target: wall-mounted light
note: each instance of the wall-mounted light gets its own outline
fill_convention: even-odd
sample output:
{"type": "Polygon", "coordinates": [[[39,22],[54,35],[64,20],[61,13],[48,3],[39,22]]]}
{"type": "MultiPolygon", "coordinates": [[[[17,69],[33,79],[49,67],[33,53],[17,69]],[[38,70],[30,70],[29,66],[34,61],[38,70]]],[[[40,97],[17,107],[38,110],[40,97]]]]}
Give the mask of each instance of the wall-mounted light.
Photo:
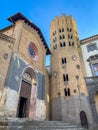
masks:
{"type": "Polygon", "coordinates": [[[54,77],[57,77],[57,73],[56,70],[53,74],[54,77]]]}

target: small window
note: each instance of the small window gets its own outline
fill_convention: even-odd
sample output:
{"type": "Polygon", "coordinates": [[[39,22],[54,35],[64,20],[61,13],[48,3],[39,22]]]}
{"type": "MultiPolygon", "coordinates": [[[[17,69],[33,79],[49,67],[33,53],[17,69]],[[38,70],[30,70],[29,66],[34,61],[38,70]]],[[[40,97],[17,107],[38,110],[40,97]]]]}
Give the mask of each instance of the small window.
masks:
{"type": "Polygon", "coordinates": [[[62,28],[62,32],[64,32],[64,28],[62,28]]]}
{"type": "Polygon", "coordinates": [[[71,42],[69,40],[69,46],[71,46],[71,42]]]}
{"type": "Polygon", "coordinates": [[[53,33],[53,37],[56,33],[56,32],[55,30],[53,33]]]}
{"type": "Polygon", "coordinates": [[[66,43],[64,42],[62,43],[60,43],[60,47],[62,47],[66,46],[66,43]]]}
{"type": "Polygon", "coordinates": [[[62,43],[60,43],[60,47],[62,47],[62,43]]]}
{"type": "Polygon", "coordinates": [[[96,43],[92,43],[94,44],[87,45],[87,48],[88,52],[96,50],[98,50],[96,43]]]}
{"type": "Polygon", "coordinates": [[[63,74],[63,81],[69,81],[68,74],[63,74]]]}
{"type": "Polygon", "coordinates": [[[70,40],[70,35],[68,33],[68,37],[70,40]]]}
{"type": "Polygon", "coordinates": [[[63,39],[65,38],[64,34],[63,37],[62,35],[63,39]]]}
{"type": "Polygon", "coordinates": [[[53,42],[56,42],[57,40],[56,36],[53,40],[53,42]]]}
{"type": "Polygon", "coordinates": [[[65,64],[66,62],[66,58],[64,58],[66,57],[62,58],[62,64],[65,64]]]}
{"type": "Polygon", "coordinates": [[[66,46],[66,44],[67,43],[63,42],[63,46],[66,46]]]}
{"type": "Polygon", "coordinates": [[[55,42],[55,39],[53,39],[53,42],[55,42]]]}
{"type": "Polygon", "coordinates": [[[74,42],[72,42],[72,46],[74,46],[74,42]]]}
{"type": "Polygon", "coordinates": [[[59,37],[61,41],[62,37],[62,36],[60,35],[59,37]]]}
{"type": "Polygon", "coordinates": [[[71,34],[70,38],[72,39],[73,37],[71,34]]]}
{"type": "Polygon", "coordinates": [[[54,50],[57,49],[57,45],[56,43],[53,47],[54,50]]]}
{"type": "Polygon", "coordinates": [[[73,38],[73,36],[69,34],[68,33],[68,38],[71,39],[73,38]]]}
{"type": "Polygon", "coordinates": [[[74,46],[74,42],[70,42],[69,40],[69,46],[74,46]]]}
{"type": "Polygon", "coordinates": [[[70,33],[72,30],[72,28],[70,28],[70,33]]]}
{"type": "Polygon", "coordinates": [[[61,33],[61,29],[59,29],[60,34],[61,33]]]}
{"type": "Polygon", "coordinates": [[[60,36],[62,35],[59,36],[60,39],[64,39],[66,37],[64,35],[60,36]]]}
{"type": "Polygon", "coordinates": [[[70,96],[70,89],[69,88],[65,88],[64,90],[65,94],[65,96],[70,96]]]}
{"type": "Polygon", "coordinates": [[[63,77],[63,81],[66,81],[66,78],[64,74],[63,77]]]}
{"type": "Polygon", "coordinates": [[[68,74],[66,74],[66,81],[69,81],[68,74]]]}
{"type": "Polygon", "coordinates": [[[69,31],[69,28],[67,28],[67,31],[69,31]]]}
{"type": "Polygon", "coordinates": [[[55,36],[55,41],[56,43],[57,39],[55,36]]]}

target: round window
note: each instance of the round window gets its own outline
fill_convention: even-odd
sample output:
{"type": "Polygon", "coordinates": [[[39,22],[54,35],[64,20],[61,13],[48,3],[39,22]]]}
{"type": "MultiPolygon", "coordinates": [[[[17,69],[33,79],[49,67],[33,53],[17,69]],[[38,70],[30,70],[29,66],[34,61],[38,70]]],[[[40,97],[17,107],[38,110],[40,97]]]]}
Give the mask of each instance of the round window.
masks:
{"type": "Polygon", "coordinates": [[[33,60],[37,61],[38,59],[38,50],[34,43],[30,42],[28,48],[29,55],[30,55],[33,60]]]}
{"type": "Polygon", "coordinates": [[[4,59],[7,59],[8,58],[8,54],[6,53],[3,55],[4,59]]]}

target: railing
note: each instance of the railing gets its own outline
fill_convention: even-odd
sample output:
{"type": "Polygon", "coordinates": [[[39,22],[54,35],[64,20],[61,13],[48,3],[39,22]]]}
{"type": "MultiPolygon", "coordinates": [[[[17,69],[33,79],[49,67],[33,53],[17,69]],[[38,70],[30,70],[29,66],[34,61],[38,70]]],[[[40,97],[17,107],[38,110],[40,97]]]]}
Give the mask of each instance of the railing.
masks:
{"type": "Polygon", "coordinates": [[[93,85],[98,84],[98,76],[94,76],[96,77],[85,77],[86,84],[89,85],[93,85]]]}

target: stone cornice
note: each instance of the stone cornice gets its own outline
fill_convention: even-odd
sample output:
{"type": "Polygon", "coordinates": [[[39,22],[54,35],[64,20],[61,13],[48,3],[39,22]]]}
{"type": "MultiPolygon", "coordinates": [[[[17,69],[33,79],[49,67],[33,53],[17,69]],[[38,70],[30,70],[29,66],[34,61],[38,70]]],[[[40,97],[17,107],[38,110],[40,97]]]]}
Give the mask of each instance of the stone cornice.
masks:
{"type": "Polygon", "coordinates": [[[0,31],[0,39],[7,41],[11,43],[14,43],[15,41],[15,39],[2,33],[0,31]]]}
{"type": "Polygon", "coordinates": [[[90,41],[97,40],[98,38],[98,34],[84,39],[82,40],[80,40],[81,45],[86,44],[88,42],[92,42],[90,41]]]}

